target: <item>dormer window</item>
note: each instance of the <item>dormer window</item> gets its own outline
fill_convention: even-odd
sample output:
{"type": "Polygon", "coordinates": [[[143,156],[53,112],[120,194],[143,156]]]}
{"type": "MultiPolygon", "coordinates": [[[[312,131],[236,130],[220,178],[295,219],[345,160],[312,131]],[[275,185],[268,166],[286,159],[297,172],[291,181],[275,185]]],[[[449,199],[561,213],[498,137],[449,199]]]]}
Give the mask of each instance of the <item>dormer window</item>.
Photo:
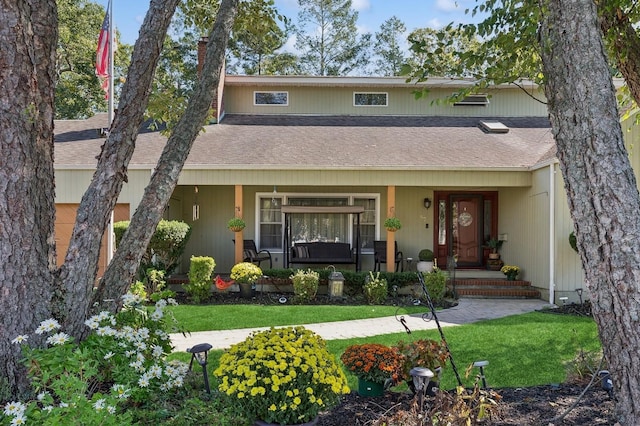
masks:
{"type": "Polygon", "coordinates": [[[388,93],[384,92],[354,92],[354,106],[380,106],[384,107],[388,106],[388,93]]]}
{"type": "Polygon", "coordinates": [[[288,92],[284,91],[254,91],[254,106],[288,106],[288,92]]]}

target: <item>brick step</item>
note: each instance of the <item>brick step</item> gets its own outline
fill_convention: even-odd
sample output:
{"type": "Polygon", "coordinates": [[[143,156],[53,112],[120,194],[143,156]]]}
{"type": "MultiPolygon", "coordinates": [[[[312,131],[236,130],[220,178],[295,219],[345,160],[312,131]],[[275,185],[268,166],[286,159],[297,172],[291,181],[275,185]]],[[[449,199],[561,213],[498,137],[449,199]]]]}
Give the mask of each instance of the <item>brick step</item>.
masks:
{"type": "MultiPolygon", "coordinates": [[[[455,281],[456,286],[483,287],[489,286],[490,287],[514,287],[531,286],[531,283],[529,281],[519,280],[509,281],[505,279],[466,278],[460,279],[456,278],[455,281]]],[[[449,279],[448,284],[452,281],[449,279]]]]}
{"type": "MultiPolygon", "coordinates": [[[[455,290],[458,297],[497,298],[541,298],[540,291],[531,286],[530,282],[521,280],[509,281],[505,279],[455,279],[455,290]]],[[[449,288],[453,288],[450,279],[448,283],[449,288]]]]}

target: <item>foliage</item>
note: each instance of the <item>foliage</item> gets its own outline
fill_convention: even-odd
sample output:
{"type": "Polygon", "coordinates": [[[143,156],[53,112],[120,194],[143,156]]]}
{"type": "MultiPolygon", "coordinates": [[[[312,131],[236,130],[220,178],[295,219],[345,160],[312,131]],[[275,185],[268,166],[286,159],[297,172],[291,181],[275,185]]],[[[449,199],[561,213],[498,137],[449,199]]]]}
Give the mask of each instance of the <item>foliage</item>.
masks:
{"type": "Polygon", "coordinates": [[[352,345],[347,347],[341,356],[341,360],[347,369],[361,379],[377,383],[384,383],[387,379],[391,379],[396,382],[402,374],[402,365],[403,361],[402,356],[396,348],[374,343],[365,343],[352,345]]]}
{"type": "Polygon", "coordinates": [[[434,257],[434,254],[432,250],[428,249],[423,249],[418,253],[418,257],[419,261],[425,261],[430,262],[428,261],[433,261],[434,257]]]}
{"type": "Polygon", "coordinates": [[[359,34],[356,25],[358,12],[352,9],[352,0],[298,0],[300,11],[298,15],[298,27],[296,31],[296,49],[301,52],[299,60],[308,74],[322,76],[332,76],[347,75],[368,65],[371,34],[359,34]]]}
{"type": "Polygon", "coordinates": [[[395,76],[400,75],[401,68],[405,61],[402,46],[406,29],[405,25],[397,16],[393,16],[381,24],[380,31],[375,33],[375,37],[374,50],[378,56],[375,62],[375,73],[382,76],[395,76]]]}
{"type": "Polygon", "coordinates": [[[246,227],[246,223],[242,218],[238,217],[232,217],[227,223],[227,228],[235,232],[242,230],[246,227]]]}
{"type": "Polygon", "coordinates": [[[499,394],[492,390],[481,389],[476,381],[474,386],[470,391],[461,386],[457,386],[454,392],[436,392],[435,400],[431,409],[428,414],[434,424],[458,425],[462,426],[481,425],[486,423],[497,410],[501,398],[499,394]]]}
{"type": "MultiPolygon", "coordinates": [[[[58,27],[59,35],[56,56],[55,74],[57,79],[56,86],[55,107],[56,119],[78,119],[91,117],[98,111],[106,111],[107,104],[105,100],[105,94],[95,74],[95,65],[97,33],[102,24],[105,13],[104,7],[94,2],[86,0],[63,0],[57,2],[58,10],[58,27]]],[[[114,58],[114,67],[115,75],[114,84],[116,91],[122,83],[121,78],[125,73],[128,66],[131,52],[131,46],[119,42],[114,58]]],[[[108,127],[106,120],[102,126],[108,127]]]]}
{"type": "Polygon", "coordinates": [[[424,272],[423,275],[426,287],[433,302],[436,303],[440,302],[443,298],[445,294],[446,288],[446,283],[447,275],[441,269],[437,268],[433,268],[433,270],[429,272],[424,272]]]}
{"type": "Polygon", "coordinates": [[[262,271],[259,266],[249,262],[242,262],[237,264],[232,267],[230,277],[238,283],[254,284],[258,279],[262,277],[262,271]]]}
{"type": "Polygon", "coordinates": [[[394,230],[399,230],[402,228],[402,224],[400,220],[396,217],[389,217],[387,218],[386,218],[383,225],[386,229],[396,231],[394,230]]]}
{"type": "MultiPolygon", "coordinates": [[[[170,274],[177,266],[184,251],[191,234],[192,230],[191,226],[181,221],[173,221],[161,220],[158,224],[145,253],[140,263],[140,278],[144,280],[144,274],[151,268],[166,271],[166,274],[170,274]]],[[[128,228],[130,223],[128,220],[114,223],[114,232],[117,246],[119,247],[125,232],[128,228]]]]}
{"type": "Polygon", "coordinates": [[[569,243],[572,249],[577,253],[578,253],[577,243],[577,239],[574,231],[572,231],[569,236],[569,243]]]}
{"type": "Polygon", "coordinates": [[[210,296],[211,287],[212,283],[211,276],[215,268],[215,262],[213,258],[205,256],[198,257],[192,256],[191,258],[189,276],[189,283],[184,285],[186,291],[192,299],[194,303],[199,303],[202,301],[206,301],[210,296]]]}
{"type": "Polygon", "coordinates": [[[317,293],[319,281],[319,274],[309,269],[307,271],[301,270],[297,270],[294,274],[290,276],[293,286],[295,295],[297,300],[303,303],[315,299],[317,293]]]}
{"type": "Polygon", "coordinates": [[[387,282],[384,278],[380,278],[380,272],[377,272],[375,276],[371,270],[367,279],[363,289],[364,294],[369,304],[382,304],[386,299],[388,295],[388,286],[387,282]]]}
{"type": "Polygon", "coordinates": [[[252,333],[246,340],[233,346],[221,356],[218,367],[213,374],[221,380],[218,389],[229,398],[231,404],[250,418],[283,424],[293,424],[313,420],[320,411],[329,409],[337,403],[340,395],[350,391],[346,383],[346,377],[327,349],[323,339],[314,333],[302,327],[288,327],[252,333]]]}
{"type": "Polygon", "coordinates": [[[29,420],[41,425],[67,424],[71,417],[75,424],[96,424],[109,425],[130,424],[132,417],[127,407],[159,393],[166,395],[168,391],[181,387],[187,370],[187,364],[166,361],[165,357],[172,349],[170,338],[164,330],[172,328],[165,315],[166,304],[176,304],[172,299],[159,301],[150,315],[141,304],[143,300],[129,293],[123,297],[123,310],[117,315],[104,311],[84,322],[92,330],[87,338],[77,344],[67,333],[59,331],[60,325],[54,318],[43,321],[35,331],[34,336],[22,335],[16,337],[12,342],[21,346],[35,399],[23,403],[14,401],[5,406],[3,423],[11,417],[12,424],[22,424],[29,420]],[[31,347],[26,344],[29,340],[45,342],[44,346],[31,347]]]}
{"type": "Polygon", "coordinates": [[[495,239],[497,238],[493,238],[486,242],[486,247],[490,248],[493,253],[498,253],[502,246],[504,242],[503,240],[495,239]]]}
{"type": "Polygon", "coordinates": [[[144,283],[140,281],[135,281],[131,286],[129,292],[137,296],[142,300],[147,300],[148,298],[148,294],[145,288],[145,287],[144,283]]]}
{"type": "Polygon", "coordinates": [[[521,269],[517,266],[511,265],[504,265],[500,270],[501,272],[507,276],[511,276],[515,277],[519,274],[520,270],[521,269]]]}
{"type": "Polygon", "coordinates": [[[449,354],[444,343],[429,339],[422,339],[415,341],[406,343],[400,340],[396,346],[398,352],[403,356],[403,361],[401,371],[400,380],[411,380],[410,371],[413,367],[423,367],[428,368],[435,373],[438,367],[444,368],[449,357],[449,354]]]}

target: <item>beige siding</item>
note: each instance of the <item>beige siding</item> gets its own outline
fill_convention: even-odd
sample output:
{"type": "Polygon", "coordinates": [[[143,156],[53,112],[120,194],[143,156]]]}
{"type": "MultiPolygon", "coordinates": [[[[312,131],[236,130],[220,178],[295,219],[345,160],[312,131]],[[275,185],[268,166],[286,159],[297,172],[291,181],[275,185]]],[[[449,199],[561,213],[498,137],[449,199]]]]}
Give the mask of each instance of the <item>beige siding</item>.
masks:
{"type": "Polygon", "coordinates": [[[373,115],[402,115],[467,116],[479,117],[494,116],[547,116],[547,111],[545,105],[526,96],[522,96],[520,89],[502,89],[489,91],[491,98],[488,106],[454,106],[450,104],[431,102],[453,93],[455,89],[432,89],[427,97],[417,101],[413,93],[413,87],[384,89],[363,87],[359,88],[345,87],[275,87],[237,86],[225,87],[225,112],[231,114],[302,114],[373,115]],[[288,91],[289,106],[253,106],[254,91],[288,91]],[[353,92],[388,92],[388,107],[357,107],[353,105],[353,92]]]}

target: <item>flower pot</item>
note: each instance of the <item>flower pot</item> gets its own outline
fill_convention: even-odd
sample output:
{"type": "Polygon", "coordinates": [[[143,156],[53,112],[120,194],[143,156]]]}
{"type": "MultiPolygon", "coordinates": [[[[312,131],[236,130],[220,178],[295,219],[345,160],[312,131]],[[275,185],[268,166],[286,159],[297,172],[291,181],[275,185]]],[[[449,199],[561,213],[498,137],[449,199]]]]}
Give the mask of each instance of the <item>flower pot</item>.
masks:
{"type": "Polygon", "coordinates": [[[245,228],[243,227],[229,227],[229,229],[233,232],[239,232],[243,230],[245,228]]]}
{"type": "Polygon", "coordinates": [[[500,259],[500,254],[498,253],[490,253],[488,257],[490,259],[495,260],[500,259]]]}
{"type": "Polygon", "coordinates": [[[515,281],[517,277],[517,274],[508,274],[507,276],[507,280],[510,281],[515,281]]]}
{"type": "Polygon", "coordinates": [[[358,394],[362,396],[370,396],[374,397],[383,396],[384,392],[384,384],[380,383],[372,382],[364,379],[358,378],[358,394]]]}
{"type": "Polygon", "coordinates": [[[243,298],[248,299],[252,298],[255,294],[255,288],[253,283],[238,283],[240,291],[240,296],[243,298]]]}
{"type": "Polygon", "coordinates": [[[416,265],[416,269],[420,272],[431,272],[433,269],[433,265],[434,265],[432,261],[418,261],[416,265]]]}
{"type": "MultiPolygon", "coordinates": [[[[254,424],[254,426],[281,426],[281,424],[279,423],[271,423],[260,420],[256,420],[254,424]]],[[[301,423],[293,425],[286,425],[289,426],[313,426],[317,425],[318,421],[318,417],[316,417],[316,418],[310,421],[305,423],[301,423]]]]}

